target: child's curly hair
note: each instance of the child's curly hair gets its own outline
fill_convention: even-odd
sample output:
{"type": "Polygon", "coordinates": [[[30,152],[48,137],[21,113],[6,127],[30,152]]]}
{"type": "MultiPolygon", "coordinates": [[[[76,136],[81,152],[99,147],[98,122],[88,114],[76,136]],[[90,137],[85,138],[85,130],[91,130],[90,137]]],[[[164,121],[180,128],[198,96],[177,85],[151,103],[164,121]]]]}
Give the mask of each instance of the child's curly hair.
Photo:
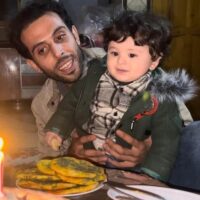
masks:
{"type": "Polygon", "coordinates": [[[149,50],[152,60],[156,60],[159,56],[163,57],[167,52],[169,45],[171,41],[171,27],[169,21],[166,19],[152,14],[148,12],[128,11],[124,11],[112,21],[112,24],[104,29],[104,47],[107,52],[108,45],[110,41],[123,42],[126,38],[130,36],[134,39],[136,45],[140,46],[147,45],[149,46],[149,50]]]}

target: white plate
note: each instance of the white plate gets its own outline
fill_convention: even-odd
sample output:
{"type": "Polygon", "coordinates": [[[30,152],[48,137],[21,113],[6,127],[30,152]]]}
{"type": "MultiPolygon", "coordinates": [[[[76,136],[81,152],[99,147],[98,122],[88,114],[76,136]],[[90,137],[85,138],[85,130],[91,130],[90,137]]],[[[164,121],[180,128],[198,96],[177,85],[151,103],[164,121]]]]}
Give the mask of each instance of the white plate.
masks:
{"type": "MultiPolygon", "coordinates": [[[[146,186],[138,185],[140,186],[133,185],[135,186],[129,186],[131,187],[141,189],[152,192],[159,195],[163,197],[167,200],[200,200],[200,195],[193,193],[180,190],[173,189],[169,188],[160,187],[152,186],[146,186]]],[[[158,200],[158,198],[152,197],[148,195],[146,195],[140,192],[128,191],[128,190],[117,188],[128,194],[133,195],[144,200],[158,200]]],[[[108,192],[108,196],[114,200],[117,200],[116,196],[126,196],[118,192],[113,189],[109,189],[108,192]]]]}
{"type": "Polygon", "coordinates": [[[89,191],[85,192],[70,194],[63,195],[65,194],[61,195],[59,195],[57,196],[70,197],[77,196],[91,193],[96,191],[102,188],[104,185],[103,183],[100,183],[97,187],[89,191]]]}
{"type": "MultiPolygon", "coordinates": [[[[72,194],[68,194],[56,195],[58,196],[69,197],[82,195],[94,192],[100,189],[104,186],[103,181],[102,183],[98,183],[100,184],[95,188],[86,192],[76,193],[72,194]]],[[[19,186],[17,180],[16,183],[17,188],[25,189],[29,189],[28,188],[24,188],[19,186]]],[[[44,191],[42,192],[46,192],[48,191],[44,191]]],[[[34,190],[33,188],[32,190],[34,190]]],[[[37,189],[36,191],[38,191],[37,189]]]]}

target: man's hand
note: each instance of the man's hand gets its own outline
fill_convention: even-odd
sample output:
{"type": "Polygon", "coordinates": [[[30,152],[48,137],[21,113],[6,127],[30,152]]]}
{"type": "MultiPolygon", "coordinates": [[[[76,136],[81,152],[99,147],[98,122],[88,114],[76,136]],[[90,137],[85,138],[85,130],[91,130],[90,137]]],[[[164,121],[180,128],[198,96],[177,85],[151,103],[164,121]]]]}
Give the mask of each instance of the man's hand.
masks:
{"type": "Polygon", "coordinates": [[[117,130],[116,133],[119,137],[132,146],[130,149],[126,148],[123,147],[115,143],[110,139],[107,139],[105,144],[104,147],[105,151],[110,154],[118,160],[120,160],[120,162],[112,159],[108,159],[108,163],[109,162],[114,166],[118,167],[119,168],[133,167],[137,165],[138,164],[142,163],[148,151],[151,146],[152,142],[151,137],[150,137],[144,141],[139,141],[135,139],[121,130],[117,130]]]}
{"type": "Polygon", "coordinates": [[[71,136],[72,137],[72,141],[70,146],[68,150],[68,154],[72,156],[84,159],[89,160],[93,162],[95,162],[102,165],[106,164],[107,158],[104,151],[100,151],[92,149],[84,149],[84,144],[94,141],[96,138],[96,136],[95,135],[77,136],[79,135],[75,132],[73,132],[71,136]]]}

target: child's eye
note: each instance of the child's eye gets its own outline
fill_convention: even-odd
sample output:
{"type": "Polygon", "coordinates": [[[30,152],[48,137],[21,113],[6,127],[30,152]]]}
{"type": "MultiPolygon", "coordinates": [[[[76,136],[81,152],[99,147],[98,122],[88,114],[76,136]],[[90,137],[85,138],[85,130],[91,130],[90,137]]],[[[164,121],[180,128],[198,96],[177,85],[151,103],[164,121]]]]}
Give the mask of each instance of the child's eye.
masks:
{"type": "Polygon", "coordinates": [[[118,56],[119,54],[117,52],[113,51],[109,53],[114,56],[118,56]]]}
{"type": "Polygon", "coordinates": [[[135,57],[136,55],[132,53],[130,53],[129,56],[131,58],[135,57]]]}

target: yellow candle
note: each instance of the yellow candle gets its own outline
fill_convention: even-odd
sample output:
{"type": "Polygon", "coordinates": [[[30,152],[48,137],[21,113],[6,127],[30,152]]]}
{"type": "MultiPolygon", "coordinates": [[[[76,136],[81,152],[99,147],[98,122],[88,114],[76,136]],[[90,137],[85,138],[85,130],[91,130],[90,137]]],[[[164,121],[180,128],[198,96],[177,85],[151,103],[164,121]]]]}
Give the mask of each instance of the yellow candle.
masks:
{"type": "Polygon", "coordinates": [[[3,165],[4,155],[2,151],[3,144],[3,140],[4,139],[0,138],[0,197],[4,196],[3,193],[3,165]]]}

